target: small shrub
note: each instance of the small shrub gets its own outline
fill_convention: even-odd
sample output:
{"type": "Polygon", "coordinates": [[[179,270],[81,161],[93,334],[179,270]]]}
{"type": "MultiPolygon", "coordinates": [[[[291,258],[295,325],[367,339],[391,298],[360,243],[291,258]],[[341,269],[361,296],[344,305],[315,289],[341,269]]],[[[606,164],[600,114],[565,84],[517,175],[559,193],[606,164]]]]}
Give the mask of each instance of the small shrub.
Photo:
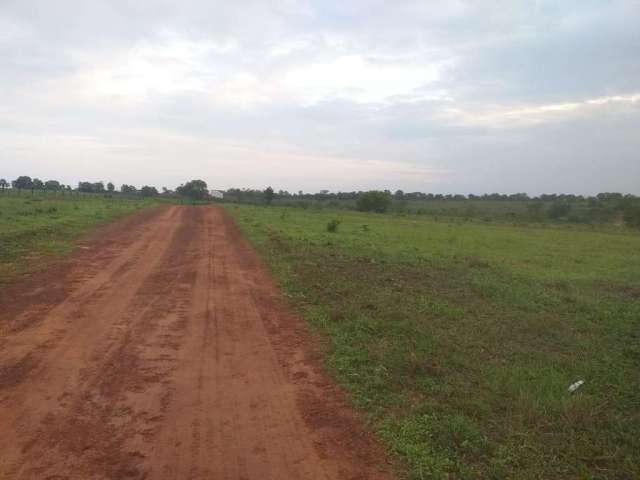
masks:
{"type": "Polygon", "coordinates": [[[326,227],[327,231],[333,233],[337,232],[338,227],[341,221],[334,219],[329,222],[328,223],[326,227]]]}
{"type": "Polygon", "coordinates": [[[389,193],[380,191],[369,191],[361,194],[357,201],[356,206],[359,211],[367,211],[381,213],[386,212],[391,204],[391,196],[389,193]]]}
{"type": "Polygon", "coordinates": [[[640,228],[640,206],[630,206],[625,208],[623,214],[625,223],[631,227],[640,228]]]}
{"type": "Polygon", "coordinates": [[[552,219],[558,219],[567,216],[571,210],[571,205],[567,202],[562,201],[558,201],[549,206],[547,211],[547,215],[552,219]]]}
{"type": "Polygon", "coordinates": [[[544,218],[544,204],[540,202],[532,203],[527,205],[527,211],[530,219],[537,221],[542,221],[544,218]]]}

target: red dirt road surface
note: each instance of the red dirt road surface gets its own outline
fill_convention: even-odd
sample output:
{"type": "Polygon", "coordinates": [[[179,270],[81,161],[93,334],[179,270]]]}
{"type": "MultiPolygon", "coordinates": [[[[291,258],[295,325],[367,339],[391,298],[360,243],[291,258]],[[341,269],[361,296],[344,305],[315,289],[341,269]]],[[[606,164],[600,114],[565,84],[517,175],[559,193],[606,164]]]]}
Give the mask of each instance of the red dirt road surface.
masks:
{"type": "Polygon", "coordinates": [[[145,212],[102,229],[68,259],[0,293],[0,479],[216,479],[225,480],[350,479],[389,479],[391,475],[384,453],[356,418],[339,389],[323,373],[303,322],[280,302],[278,289],[256,255],[221,208],[173,206],[145,212]]]}

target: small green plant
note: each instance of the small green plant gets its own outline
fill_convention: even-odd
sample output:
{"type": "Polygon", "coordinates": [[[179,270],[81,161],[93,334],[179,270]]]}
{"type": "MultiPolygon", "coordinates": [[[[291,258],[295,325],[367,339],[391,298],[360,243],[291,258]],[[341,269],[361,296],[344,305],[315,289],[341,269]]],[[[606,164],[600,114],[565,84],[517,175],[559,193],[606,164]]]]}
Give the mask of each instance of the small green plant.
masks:
{"type": "Polygon", "coordinates": [[[339,224],[341,223],[339,220],[333,219],[329,221],[326,227],[327,231],[333,233],[337,232],[339,224]]]}

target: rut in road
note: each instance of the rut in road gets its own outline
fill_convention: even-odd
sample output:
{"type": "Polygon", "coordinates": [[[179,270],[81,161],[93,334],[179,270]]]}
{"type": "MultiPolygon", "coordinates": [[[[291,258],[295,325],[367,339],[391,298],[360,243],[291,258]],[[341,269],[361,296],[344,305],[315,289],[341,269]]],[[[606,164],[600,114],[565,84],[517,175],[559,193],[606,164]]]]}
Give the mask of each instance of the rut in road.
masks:
{"type": "Polygon", "coordinates": [[[305,325],[280,302],[278,290],[256,255],[221,208],[174,206],[146,212],[103,229],[70,259],[3,292],[0,298],[0,479],[221,479],[236,480],[337,479],[391,479],[384,453],[361,425],[338,388],[326,377],[310,344],[305,325]]]}

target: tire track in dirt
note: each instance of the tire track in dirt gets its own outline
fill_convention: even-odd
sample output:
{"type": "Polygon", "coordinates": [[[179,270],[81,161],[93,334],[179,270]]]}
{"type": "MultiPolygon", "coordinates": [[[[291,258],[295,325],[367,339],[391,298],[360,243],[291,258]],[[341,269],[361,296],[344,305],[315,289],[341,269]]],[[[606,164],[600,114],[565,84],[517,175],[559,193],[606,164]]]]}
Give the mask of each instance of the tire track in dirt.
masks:
{"type": "Polygon", "coordinates": [[[222,209],[207,207],[171,207],[140,218],[141,222],[124,232],[116,230],[88,246],[90,251],[67,265],[13,290],[20,301],[0,306],[0,327],[3,334],[0,347],[0,478],[13,479],[332,479],[391,479],[385,455],[354,415],[341,391],[324,374],[303,322],[283,305],[277,288],[254,252],[222,209]],[[50,282],[59,282],[53,302],[36,301],[50,282]]]}
{"type": "MultiPolygon", "coordinates": [[[[3,454],[0,465],[10,465],[8,478],[20,478],[23,474],[21,464],[13,459],[22,459],[28,455],[38,457],[38,464],[46,464],[47,456],[34,447],[47,442],[46,433],[59,415],[70,408],[73,413],[85,414],[86,407],[79,412],[76,407],[91,400],[90,392],[83,388],[87,378],[104,379],[101,371],[109,349],[117,349],[117,345],[129,334],[127,308],[140,298],[137,292],[149,275],[158,259],[167,248],[166,236],[172,236],[179,223],[176,218],[180,212],[176,209],[169,209],[153,222],[153,228],[141,229],[137,238],[124,249],[121,256],[93,258],[88,263],[87,270],[81,269],[73,278],[78,287],[61,303],[48,310],[44,318],[36,317],[43,307],[37,305],[34,312],[27,310],[19,316],[33,318],[27,324],[20,322],[22,329],[4,339],[0,357],[6,381],[0,385],[13,384],[14,388],[9,392],[0,389],[0,406],[7,414],[2,416],[3,421],[10,421],[16,434],[31,437],[19,450],[14,438],[3,435],[0,440],[0,450],[3,454]],[[21,376],[12,374],[12,359],[21,354],[29,360],[30,369],[21,371],[21,376]],[[92,268],[106,260],[106,264],[92,268]]],[[[34,471],[33,478],[47,478],[41,467],[34,471]]],[[[44,449],[58,445],[54,439],[44,449]]],[[[81,414],[74,417],[86,423],[81,414]]],[[[57,464],[58,454],[51,461],[57,464]]]]}

